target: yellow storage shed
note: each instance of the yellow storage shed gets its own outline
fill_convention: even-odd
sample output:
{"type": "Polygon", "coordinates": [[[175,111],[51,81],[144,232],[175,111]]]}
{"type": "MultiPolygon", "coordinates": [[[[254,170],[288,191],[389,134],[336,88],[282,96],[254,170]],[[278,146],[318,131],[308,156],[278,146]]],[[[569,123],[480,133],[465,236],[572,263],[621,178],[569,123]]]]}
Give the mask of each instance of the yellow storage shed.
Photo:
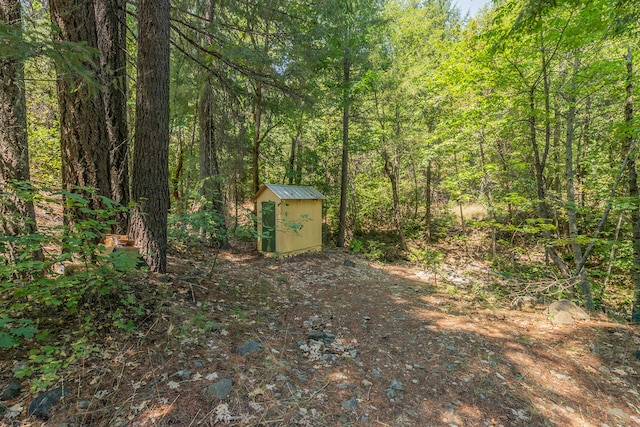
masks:
{"type": "Polygon", "coordinates": [[[258,244],[258,250],[265,254],[284,255],[291,255],[302,252],[317,251],[322,250],[322,202],[326,198],[312,186],[303,186],[264,184],[254,197],[257,210],[258,244]]]}

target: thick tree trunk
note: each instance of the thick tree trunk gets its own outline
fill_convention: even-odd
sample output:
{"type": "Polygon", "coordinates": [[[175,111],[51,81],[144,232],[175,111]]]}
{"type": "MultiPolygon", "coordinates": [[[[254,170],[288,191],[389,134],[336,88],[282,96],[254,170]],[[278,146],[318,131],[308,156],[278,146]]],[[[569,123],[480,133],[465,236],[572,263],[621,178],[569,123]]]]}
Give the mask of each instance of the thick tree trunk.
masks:
{"type": "MultiPolygon", "coordinates": [[[[5,58],[0,60],[0,198],[0,234],[7,236],[15,236],[34,233],[36,229],[34,206],[30,199],[12,189],[12,181],[28,183],[30,179],[28,147],[26,131],[26,101],[24,89],[24,66],[21,60],[17,58],[5,58]]],[[[12,26],[19,35],[22,24],[20,4],[19,0],[0,0],[0,24],[12,26]]],[[[17,255],[15,247],[9,247],[9,257],[14,260],[17,255]]],[[[37,251],[34,256],[41,259],[41,252],[37,251]]]]}
{"type": "MultiPolygon", "coordinates": [[[[124,206],[128,205],[130,199],[128,154],[129,150],[129,140],[127,116],[127,105],[126,42],[126,0],[95,0],[95,9],[98,47],[100,51],[100,62],[102,74],[104,108],[106,117],[106,130],[109,143],[109,171],[111,191],[110,198],[124,206]]],[[[124,213],[119,217],[113,231],[119,233],[126,232],[128,224],[128,215],[124,213]]]]}
{"type": "Polygon", "coordinates": [[[135,140],[133,160],[132,200],[136,203],[129,225],[129,235],[134,239],[151,271],[162,273],[166,271],[167,219],[169,204],[168,168],[169,118],[169,0],[138,0],[138,66],[136,106],[135,140]]]}
{"type": "MultiPolygon", "coordinates": [[[[566,166],[567,204],[567,210],[569,234],[572,250],[576,265],[581,265],[583,261],[582,247],[578,241],[579,233],[577,224],[575,188],[574,183],[573,152],[574,132],[576,111],[575,78],[579,69],[579,61],[576,57],[574,61],[572,82],[568,96],[567,101],[569,108],[567,112],[567,126],[565,144],[566,166]]],[[[585,300],[585,306],[590,311],[594,311],[594,304],[590,285],[588,279],[586,269],[582,268],[578,273],[578,279],[582,293],[585,300]]]]}
{"type": "Polygon", "coordinates": [[[339,214],[339,228],[337,240],[337,247],[344,247],[345,243],[346,231],[347,226],[346,222],[348,187],[349,149],[349,130],[350,108],[350,76],[351,66],[348,53],[345,51],[343,61],[343,82],[344,86],[343,105],[342,128],[342,149],[341,172],[341,188],[339,214]]]}
{"type": "MultiPolygon", "coordinates": [[[[638,188],[636,163],[635,160],[635,153],[630,153],[628,165],[628,176],[629,194],[635,206],[631,211],[633,258],[633,264],[632,277],[634,285],[634,295],[632,311],[632,321],[635,323],[640,323],[640,207],[638,204],[640,193],[638,188]]],[[[628,151],[634,149],[633,122],[634,118],[633,99],[633,58],[631,48],[629,48],[625,57],[627,68],[627,87],[626,85],[627,98],[625,104],[625,121],[628,127],[628,135],[626,143],[628,151]]]]}
{"type": "MultiPolygon", "coordinates": [[[[111,190],[109,172],[109,142],[107,136],[104,107],[101,91],[93,83],[76,72],[65,67],[58,62],[57,71],[58,102],[60,113],[62,167],[62,177],[63,187],[70,192],[77,192],[79,187],[92,187],[102,196],[111,197],[111,190]]],[[[53,36],[58,42],[85,43],[88,47],[97,49],[97,39],[94,3],[81,0],[50,0],[49,4],[52,23],[60,29],[53,36]]],[[[81,65],[91,72],[94,77],[101,75],[95,64],[97,58],[86,58],[81,65]]],[[[101,198],[97,195],[84,194],[89,200],[89,209],[102,209],[103,205],[101,198]]],[[[66,212],[76,219],[87,217],[85,213],[76,208],[66,212]]]]}

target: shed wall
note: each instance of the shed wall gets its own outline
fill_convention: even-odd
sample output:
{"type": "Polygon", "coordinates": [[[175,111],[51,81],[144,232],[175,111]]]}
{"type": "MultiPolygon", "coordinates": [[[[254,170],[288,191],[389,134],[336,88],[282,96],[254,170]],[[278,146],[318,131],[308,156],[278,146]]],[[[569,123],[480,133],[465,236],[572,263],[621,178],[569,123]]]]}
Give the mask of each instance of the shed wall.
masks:
{"type": "Polygon", "coordinates": [[[320,251],[322,247],[322,200],[309,199],[303,200],[281,200],[266,187],[256,199],[256,204],[258,213],[257,223],[259,236],[257,244],[258,250],[262,250],[262,210],[261,212],[262,202],[271,201],[276,202],[276,254],[283,255],[290,255],[296,253],[312,251],[320,251]]]}

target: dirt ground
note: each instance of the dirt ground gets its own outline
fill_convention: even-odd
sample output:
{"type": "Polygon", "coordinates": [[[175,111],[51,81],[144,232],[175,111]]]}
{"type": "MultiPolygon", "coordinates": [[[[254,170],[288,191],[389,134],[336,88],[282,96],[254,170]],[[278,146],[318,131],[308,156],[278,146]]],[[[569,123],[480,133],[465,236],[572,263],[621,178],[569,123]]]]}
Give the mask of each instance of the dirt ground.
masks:
{"type": "MultiPolygon", "coordinates": [[[[95,335],[99,351],[64,369],[60,385],[70,392],[53,410],[48,422],[24,415],[31,398],[28,381],[22,383],[23,392],[6,406],[14,409],[0,416],[0,425],[103,426],[298,426],[640,426],[640,359],[640,333],[637,328],[601,316],[568,325],[557,325],[543,312],[545,305],[512,310],[487,291],[487,274],[461,257],[448,256],[437,275],[411,265],[378,265],[342,249],[281,259],[268,259],[253,251],[188,250],[171,255],[168,275],[149,275],[146,286],[157,287],[158,303],[132,336],[114,331],[95,335]]],[[[13,361],[0,361],[0,393],[8,384],[13,361]]]]}

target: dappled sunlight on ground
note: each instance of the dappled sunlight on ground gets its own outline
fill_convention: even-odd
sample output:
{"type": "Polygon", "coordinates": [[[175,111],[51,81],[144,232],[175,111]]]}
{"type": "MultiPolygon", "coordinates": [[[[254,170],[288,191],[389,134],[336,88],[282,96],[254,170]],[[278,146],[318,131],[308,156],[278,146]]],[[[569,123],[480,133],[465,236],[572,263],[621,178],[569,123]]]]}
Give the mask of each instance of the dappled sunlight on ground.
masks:
{"type": "Polygon", "coordinates": [[[73,395],[91,401],[91,411],[82,411],[72,400],[55,409],[57,423],[79,420],[88,425],[154,425],[333,426],[347,425],[370,426],[563,426],[640,425],[638,386],[640,363],[629,355],[640,345],[638,330],[600,318],[562,327],[552,324],[538,307],[524,311],[508,310],[483,290],[469,270],[454,270],[464,263],[446,266],[452,279],[425,280],[424,270],[411,267],[373,264],[346,251],[302,255],[284,259],[266,259],[255,253],[198,250],[172,258],[165,298],[133,337],[115,336],[101,344],[103,349],[65,372],[67,383],[79,384],[73,395]],[[233,383],[228,394],[220,398],[212,388],[223,378],[233,383]],[[238,348],[253,339],[255,351],[245,355],[238,354],[238,348]]]}

